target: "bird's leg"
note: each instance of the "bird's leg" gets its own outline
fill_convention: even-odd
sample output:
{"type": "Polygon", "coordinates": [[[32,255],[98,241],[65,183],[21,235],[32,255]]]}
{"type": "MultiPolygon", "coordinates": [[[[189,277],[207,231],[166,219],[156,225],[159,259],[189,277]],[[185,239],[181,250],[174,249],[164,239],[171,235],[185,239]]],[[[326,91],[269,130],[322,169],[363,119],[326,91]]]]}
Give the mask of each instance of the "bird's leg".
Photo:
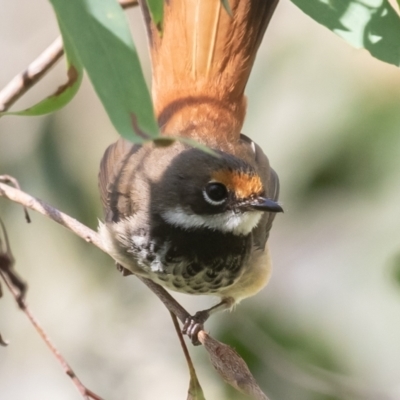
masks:
{"type": "Polygon", "coordinates": [[[181,331],[189,337],[194,345],[200,345],[200,343],[197,336],[200,331],[204,329],[204,324],[211,315],[217,312],[225,310],[231,308],[235,304],[235,300],[231,297],[227,297],[222,299],[219,303],[212,307],[208,309],[196,312],[194,316],[187,318],[181,331]]]}

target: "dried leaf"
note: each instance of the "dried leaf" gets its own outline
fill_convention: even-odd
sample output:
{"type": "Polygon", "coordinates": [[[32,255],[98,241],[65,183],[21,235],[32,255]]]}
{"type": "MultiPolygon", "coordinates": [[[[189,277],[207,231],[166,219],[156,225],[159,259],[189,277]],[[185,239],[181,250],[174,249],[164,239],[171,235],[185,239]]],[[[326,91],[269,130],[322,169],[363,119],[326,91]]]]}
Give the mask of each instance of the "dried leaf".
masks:
{"type": "Polygon", "coordinates": [[[191,373],[191,376],[188,393],[187,400],[205,400],[204,394],[196,375],[197,374],[193,375],[191,373]]]}
{"type": "Polygon", "coordinates": [[[262,391],[244,361],[231,347],[216,340],[211,337],[205,332],[201,331],[198,336],[200,342],[202,343],[209,354],[212,364],[221,377],[228,383],[239,391],[257,400],[268,400],[268,398],[262,391]]]}

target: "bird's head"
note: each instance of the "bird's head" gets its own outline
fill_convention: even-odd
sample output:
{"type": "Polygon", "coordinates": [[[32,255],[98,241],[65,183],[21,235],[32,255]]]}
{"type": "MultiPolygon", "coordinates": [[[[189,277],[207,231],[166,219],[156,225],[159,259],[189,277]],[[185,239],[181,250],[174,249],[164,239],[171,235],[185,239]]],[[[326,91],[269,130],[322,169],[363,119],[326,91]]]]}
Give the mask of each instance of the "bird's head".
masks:
{"type": "Polygon", "coordinates": [[[204,228],[237,235],[247,235],[256,227],[265,212],[272,213],[283,212],[282,207],[276,202],[278,193],[278,179],[274,171],[267,166],[268,170],[260,172],[255,166],[235,156],[222,153],[218,158],[197,149],[192,149],[182,153],[174,159],[162,178],[159,188],[162,193],[154,197],[156,203],[162,197],[162,204],[157,204],[158,211],[165,222],[178,227],[189,230],[204,228]]]}

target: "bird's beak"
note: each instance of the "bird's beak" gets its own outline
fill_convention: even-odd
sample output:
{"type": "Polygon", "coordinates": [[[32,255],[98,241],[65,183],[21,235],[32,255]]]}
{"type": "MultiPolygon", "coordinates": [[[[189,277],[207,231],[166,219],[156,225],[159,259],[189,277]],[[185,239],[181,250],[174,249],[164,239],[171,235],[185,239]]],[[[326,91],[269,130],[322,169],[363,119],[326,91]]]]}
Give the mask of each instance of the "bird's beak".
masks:
{"type": "Polygon", "coordinates": [[[261,197],[256,198],[258,199],[253,200],[248,204],[249,208],[254,210],[261,211],[276,213],[283,212],[283,208],[276,202],[270,199],[265,198],[261,197]]]}

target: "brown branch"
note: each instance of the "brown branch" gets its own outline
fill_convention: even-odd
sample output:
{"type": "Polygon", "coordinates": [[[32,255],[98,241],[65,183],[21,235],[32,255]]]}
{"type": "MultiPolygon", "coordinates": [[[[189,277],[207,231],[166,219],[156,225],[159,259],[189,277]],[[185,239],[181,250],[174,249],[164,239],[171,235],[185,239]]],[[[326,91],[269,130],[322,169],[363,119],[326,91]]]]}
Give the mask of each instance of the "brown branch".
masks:
{"type": "Polygon", "coordinates": [[[102,250],[105,251],[98,234],[75,219],[65,214],[41,200],[34,197],[18,189],[14,188],[0,182],[0,195],[7,198],[28,208],[38,212],[67,228],[88,242],[92,243],[102,250]]]}
{"type": "Polygon", "coordinates": [[[126,9],[139,5],[138,0],[119,0],[119,3],[123,9],[126,9]]]}
{"type": "MultiPolygon", "coordinates": [[[[16,188],[16,189],[20,189],[19,182],[14,178],[8,175],[1,175],[0,178],[0,182],[7,183],[5,184],[10,184],[16,188]]],[[[32,222],[31,221],[29,214],[26,208],[27,207],[23,207],[26,221],[28,223],[32,222]]]]}
{"type": "Polygon", "coordinates": [[[166,307],[170,312],[177,316],[178,319],[183,323],[185,323],[187,319],[191,317],[191,315],[171,296],[164,288],[153,281],[149,279],[143,277],[137,276],[159,299],[166,307]]]}
{"type": "MultiPolygon", "coordinates": [[[[18,274],[13,267],[15,262],[15,260],[11,250],[10,244],[7,232],[4,223],[0,217],[0,226],[2,235],[4,240],[2,240],[0,235],[0,270],[14,288],[18,290],[17,304],[21,307],[22,301],[23,300],[27,290],[27,285],[18,274]]],[[[0,298],[2,294],[0,289],[0,298]]]]}
{"type": "MultiPolygon", "coordinates": [[[[0,243],[0,257],[1,261],[0,268],[0,276],[6,285],[19,307],[25,314],[28,318],[42,339],[56,358],[65,372],[71,379],[78,390],[82,395],[84,399],[91,400],[103,400],[99,396],[85,387],[61,354],[52,342],[28,306],[24,296],[26,287],[24,284],[22,290],[20,282],[16,281],[11,272],[15,261],[13,256],[11,250],[6,229],[0,218],[1,231],[2,231],[4,237],[5,245],[4,249],[1,240],[0,243]]],[[[9,344],[1,340],[3,346],[9,344]]]]}
{"type": "MultiPolygon", "coordinates": [[[[61,37],[59,37],[45,50],[22,72],[14,77],[0,92],[0,112],[5,112],[46,74],[61,58],[64,53],[63,45],[61,37]]],[[[119,2],[122,8],[125,9],[138,5],[138,0],[120,0],[119,2]]]]}
{"type": "Polygon", "coordinates": [[[86,388],[76,375],[70,366],[52,342],[28,306],[24,299],[20,300],[19,297],[19,293],[15,289],[9,282],[4,273],[0,270],[0,276],[3,280],[16,301],[19,305],[20,309],[24,312],[42,339],[54,355],[66,374],[69,376],[78,390],[82,395],[84,399],[102,400],[102,398],[94,393],[90,390],[86,388]]]}
{"type": "Polygon", "coordinates": [[[191,399],[201,400],[205,400],[204,396],[203,391],[198,380],[196,372],[192,361],[181,330],[176,316],[175,314],[171,312],[171,317],[178,337],[186,360],[188,367],[190,376],[190,380],[187,400],[193,400],[191,399]]]}

